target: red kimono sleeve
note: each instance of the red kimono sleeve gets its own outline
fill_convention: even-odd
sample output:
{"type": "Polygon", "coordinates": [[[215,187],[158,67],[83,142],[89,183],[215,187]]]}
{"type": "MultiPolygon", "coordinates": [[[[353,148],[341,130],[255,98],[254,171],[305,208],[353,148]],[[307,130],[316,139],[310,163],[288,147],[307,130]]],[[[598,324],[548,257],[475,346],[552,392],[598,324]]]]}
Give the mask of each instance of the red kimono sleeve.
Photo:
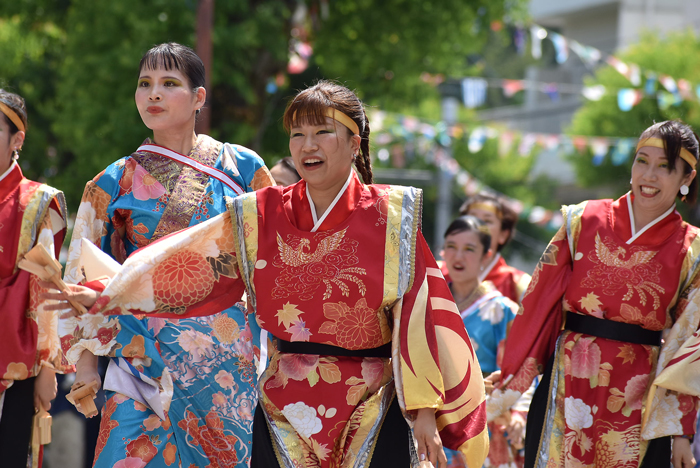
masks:
{"type": "Polygon", "coordinates": [[[395,376],[397,380],[397,390],[404,409],[410,411],[422,408],[434,408],[440,436],[445,446],[463,452],[468,462],[468,466],[481,466],[488,452],[488,432],[486,428],[485,395],[482,375],[473,347],[449,289],[423,237],[419,232],[416,244],[415,272],[412,287],[403,297],[400,312],[395,309],[394,341],[399,340],[400,359],[394,359],[395,376]]]}
{"type": "Polygon", "coordinates": [[[543,372],[547,361],[554,351],[556,342],[562,325],[562,300],[569,282],[572,270],[571,256],[566,233],[566,227],[562,226],[545,250],[533,274],[532,279],[524,296],[520,313],[515,319],[507,339],[502,366],[502,381],[512,378],[506,388],[523,393],[529,388],[535,376],[543,372]]]}
{"type": "Polygon", "coordinates": [[[23,380],[33,376],[32,374],[37,354],[38,329],[35,321],[26,317],[26,311],[29,307],[29,295],[30,273],[20,270],[15,275],[0,281],[0,301],[2,305],[3,325],[0,329],[0,381],[0,394],[10,386],[14,380],[23,380]]]}

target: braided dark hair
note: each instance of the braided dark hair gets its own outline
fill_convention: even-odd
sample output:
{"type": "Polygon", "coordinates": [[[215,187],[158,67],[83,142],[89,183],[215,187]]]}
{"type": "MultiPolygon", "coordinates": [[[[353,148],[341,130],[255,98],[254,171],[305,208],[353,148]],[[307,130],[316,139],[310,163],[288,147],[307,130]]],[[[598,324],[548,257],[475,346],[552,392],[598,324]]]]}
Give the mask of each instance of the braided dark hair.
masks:
{"type": "MultiPolygon", "coordinates": [[[[326,109],[331,108],[338,110],[352,119],[358,126],[361,139],[359,154],[355,161],[355,165],[362,178],[364,183],[369,184],[373,183],[369,144],[370,126],[362,103],[355,93],[346,87],[331,81],[321,80],[313,86],[298,93],[289,103],[284,113],[283,122],[284,127],[287,132],[297,123],[307,123],[313,125],[319,125],[325,123],[326,109]]],[[[347,131],[352,135],[352,131],[346,127],[347,131]]]]}

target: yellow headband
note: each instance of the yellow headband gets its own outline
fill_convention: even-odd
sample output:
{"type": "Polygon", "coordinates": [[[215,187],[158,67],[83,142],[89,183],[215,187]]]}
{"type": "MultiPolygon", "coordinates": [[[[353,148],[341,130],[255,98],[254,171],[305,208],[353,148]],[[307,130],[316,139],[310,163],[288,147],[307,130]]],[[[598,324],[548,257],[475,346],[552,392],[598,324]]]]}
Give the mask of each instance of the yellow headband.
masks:
{"type": "Polygon", "coordinates": [[[468,211],[475,209],[479,209],[491,212],[495,214],[499,219],[502,218],[502,214],[500,210],[494,205],[490,203],[477,202],[470,205],[469,204],[468,211]]]}
{"type": "MultiPolygon", "coordinates": [[[[342,112],[336,109],[328,107],[325,111],[325,115],[347,127],[354,134],[360,135],[359,126],[348,116],[342,112]]],[[[293,122],[296,118],[296,111],[292,117],[293,122]]]]}
{"type": "MultiPolygon", "coordinates": [[[[646,146],[659,148],[665,150],[665,147],[663,139],[652,137],[640,141],[637,146],[636,151],[638,152],[641,148],[646,146]]],[[[681,147],[680,154],[681,159],[685,161],[694,169],[695,169],[697,162],[696,158],[685,148],[681,147]]]]}
{"type": "Polygon", "coordinates": [[[8,117],[15,125],[20,131],[25,131],[25,127],[22,121],[16,113],[8,106],[1,102],[0,103],[0,111],[8,117]]]}

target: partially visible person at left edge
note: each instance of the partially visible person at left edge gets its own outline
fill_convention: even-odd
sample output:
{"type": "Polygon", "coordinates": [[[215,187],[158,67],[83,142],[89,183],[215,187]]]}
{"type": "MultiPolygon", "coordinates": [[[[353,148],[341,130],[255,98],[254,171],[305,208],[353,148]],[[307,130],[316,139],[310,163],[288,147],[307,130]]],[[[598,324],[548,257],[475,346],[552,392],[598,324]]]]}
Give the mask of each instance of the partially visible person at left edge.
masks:
{"type": "MultiPolygon", "coordinates": [[[[4,468],[26,468],[30,456],[33,415],[41,408],[49,410],[57,391],[55,373],[72,370],[63,359],[57,332],[57,313],[45,310],[43,302],[38,299],[39,287],[37,277],[17,268],[18,261],[39,242],[57,257],[66,233],[66,207],[63,193],[52,187],[25,178],[17,162],[27,132],[27,114],[23,97],[0,89],[0,202],[0,315],[3,321],[0,330],[0,464],[4,468]]],[[[41,466],[41,451],[34,451],[40,456],[32,457],[32,467],[41,466]]]]}

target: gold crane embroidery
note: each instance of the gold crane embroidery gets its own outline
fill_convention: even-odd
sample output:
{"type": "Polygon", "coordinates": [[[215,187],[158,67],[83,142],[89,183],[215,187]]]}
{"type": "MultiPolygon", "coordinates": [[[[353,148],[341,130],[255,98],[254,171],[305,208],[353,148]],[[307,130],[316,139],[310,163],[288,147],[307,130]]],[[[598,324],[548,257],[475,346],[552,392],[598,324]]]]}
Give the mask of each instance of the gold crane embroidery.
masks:
{"type": "Polygon", "coordinates": [[[319,262],[329,253],[337,249],[344,237],[347,228],[320,241],[315,251],[312,253],[303,251],[309,249],[310,243],[309,239],[305,238],[301,239],[298,247],[294,248],[285,243],[280,234],[277,232],[277,242],[281,259],[287,266],[296,267],[315,262],[319,262]]]}
{"type": "Polygon", "coordinates": [[[286,242],[278,232],[277,239],[279,255],[273,260],[273,265],[283,269],[275,280],[275,286],[271,292],[274,299],[287,298],[292,292],[302,300],[311,300],[314,292],[322,283],[326,288],[323,297],[324,301],[332,296],[333,285],[337,286],[343,296],[349,297],[350,289],[347,282],[355,283],[362,297],[366,294],[366,285],[357,275],[366,275],[366,269],[356,266],[359,262],[356,252],[358,247],[356,240],[344,239],[347,228],[321,239],[315,250],[311,252],[311,242],[308,238],[288,237],[286,242]]]}
{"type": "Polygon", "coordinates": [[[627,250],[620,245],[614,250],[601,241],[599,233],[596,233],[595,244],[595,256],[592,251],[589,255],[590,260],[598,264],[588,275],[581,286],[588,287],[598,285],[605,287],[604,292],[609,295],[614,295],[619,288],[626,287],[627,291],[623,297],[623,301],[629,301],[636,291],[639,296],[641,304],[646,306],[647,300],[647,294],[653,298],[654,309],[658,309],[660,305],[659,293],[664,293],[665,289],[656,283],[659,279],[658,275],[662,266],[652,258],[657,254],[653,251],[637,251],[631,254],[630,259],[624,260],[627,250]]]}

